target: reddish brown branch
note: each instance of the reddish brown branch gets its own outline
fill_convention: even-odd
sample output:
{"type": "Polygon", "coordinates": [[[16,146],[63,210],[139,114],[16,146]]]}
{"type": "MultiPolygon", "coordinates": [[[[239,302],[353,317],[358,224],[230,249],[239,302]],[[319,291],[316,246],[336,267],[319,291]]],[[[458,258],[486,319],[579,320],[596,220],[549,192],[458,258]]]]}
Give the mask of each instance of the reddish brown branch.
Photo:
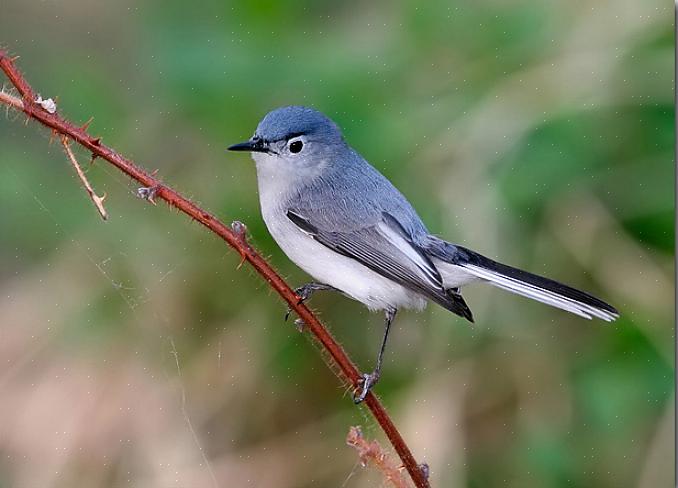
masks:
{"type": "Polygon", "coordinates": [[[365,439],[360,428],[352,425],[349,430],[346,440],[347,444],[356,449],[361,465],[366,468],[369,464],[374,465],[382,474],[386,482],[395,488],[408,488],[411,486],[405,478],[401,470],[375,440],[369,441],[365,439]]]}
{"type": "MultiPolygon", "coordinates": [[[[161,199],[202,224],[225,241],[239,253],[244,261],[248,262],[298,315],[340,369],[341,373],[355,389],[359,386],[360,375],[356,367],[325,327],[305,305],[299,303],[299,299],[291,288],[267,262],[245,241],[243,232],[233,230],[206,211],[199,207],[117,152],[101,142],[101,138],[91,136],[84,127],[78,127],[61,116],[58,112],[50,113],[37,103],[35,92],[16,67],[12,58],[4,51],[0,49],[0,67],[21,96],[23,103],[18,98],[6,96],[0,97],[0,103],[5,103],[23,111],[28,117],[37,121],[54,131],[73,140],[88,150],[95,156],[107,161],[145,187],[147,198],[161,199]]],[[[407,445],[381,403],[371,391],[365,399],[365,403],[385,433],[417,487],[421,488],[429,486],[425,473],[421,470],[407,445]]]]}
{"type": "Polygon", "coordinates": [[[22,100],[9,94],[4,92],[5,91],[0,91],[0,102],[7,105],[19,110],[23,110],[24,106],[22,100]]]}

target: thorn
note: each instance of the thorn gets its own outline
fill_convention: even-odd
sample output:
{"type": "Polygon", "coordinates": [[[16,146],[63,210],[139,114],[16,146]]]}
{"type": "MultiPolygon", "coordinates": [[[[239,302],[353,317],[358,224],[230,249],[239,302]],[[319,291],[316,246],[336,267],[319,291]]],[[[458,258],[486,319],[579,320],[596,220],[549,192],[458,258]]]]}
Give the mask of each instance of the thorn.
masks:
{"type": "Polygon", "coordinates": [[[12,57],[11,58],[10,56],[9,61],[13,63],[14,62],[20,58],[20,56],[18,55],[12,57]]]}
{"type": "Polygon", "coordinates": [[[103,139],[99,136],[95,138],[90,138],[90,141],[89,141],[92,145],[99,146],[101,143],[101,139],[103,139]]]}
{"type": "Polygon", "coordinates": [[[94,119],[94,117],[90,117],[81,127],[81,130],[86,131],[94,119]]]}
{"type": "Polygon", "coordinates": [[[159,170],[157,167],[156,169],[151,172],[151,176],[155,177],[158,174],[159,170]]]}
{"type": "Polygon", "coordinates": [[[90,166],[92,166],[95,162],[95,161],[98,156],[94,153],[92,153],[91,156],[90,162],[90,166]]]}
{"type": "Polygon", "coordinates": [[[56,138],[58,134],[56,130],[53,129],[51,132],[49,141],[49,145],[51,145],[53,143],[55,136],[56,138]]]}

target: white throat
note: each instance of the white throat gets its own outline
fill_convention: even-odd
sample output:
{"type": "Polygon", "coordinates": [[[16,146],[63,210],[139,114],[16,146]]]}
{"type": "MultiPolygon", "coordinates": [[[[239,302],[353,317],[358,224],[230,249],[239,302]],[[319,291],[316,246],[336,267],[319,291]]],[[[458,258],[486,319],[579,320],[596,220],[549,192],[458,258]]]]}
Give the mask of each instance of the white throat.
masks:
{"type": "Polygon", "coordinates": [[[305,166],[298,161],[290,161],[280,156],[263,153],[255,152],[251,154],[256,164],[258,186],[261,206],[264,211],[268,208],[276,207],[284,204],[300,189],[317,177],[327,171],[327,162],[324,158],[315,160],[312,165],[305,166]]]}
{"type": "Polygon", "coordinates": [[[286,202],[294,190],[301,182],[297,181],[299,177],[296,173],[285,167],[286,162],[278,156],[254,152],[252,156],[256,164],[258,187],[261,207],[263,213],[273,208],[276,208],[286,202]]]}

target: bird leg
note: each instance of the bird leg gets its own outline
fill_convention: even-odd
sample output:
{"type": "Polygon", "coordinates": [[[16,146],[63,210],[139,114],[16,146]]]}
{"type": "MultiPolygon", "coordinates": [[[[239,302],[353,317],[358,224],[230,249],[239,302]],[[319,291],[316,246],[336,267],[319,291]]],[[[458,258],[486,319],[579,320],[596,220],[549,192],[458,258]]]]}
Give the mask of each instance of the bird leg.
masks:
{"type": "MultiPolygon", "coordinates": [[[[316,291],[341,291],[331,286],[326,284],[314,282],[310,282],[296,289],[295,288],[295,293],[299,298],[297,304],[303,303],[310,298],[312,294],[316,291]]],[[[289,305],[285,316],[285,321],[287,321],[293,309],[289,305]]]]}
{"type": "Polygon", "coordinates": [[[358,404],[364,401],[369,391],[379,380],[383,361],[383,357],[390,328],[391,324],[396,316],[397,310],[396,308],[390,308],[385,310],[385,328],[383,337],[376,364],[375,370],[371,373],[362,375],[360,395],[354,396],[354,402],[358,404]]]}

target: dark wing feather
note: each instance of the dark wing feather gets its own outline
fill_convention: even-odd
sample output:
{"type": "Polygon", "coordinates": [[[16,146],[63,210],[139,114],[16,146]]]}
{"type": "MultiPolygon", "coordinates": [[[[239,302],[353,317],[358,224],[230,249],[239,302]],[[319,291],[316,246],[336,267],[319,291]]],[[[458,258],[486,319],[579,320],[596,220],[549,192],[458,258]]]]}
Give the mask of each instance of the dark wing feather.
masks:
{"type": "Polygon", "coordinates": [[[302,230],[312,236],[315,240],[338,253],[355,260],[381,275],[407,288],[433,300],[449,310],[472,321],[471,313],[459,294],[444,289],[440,274],[428,257],[411,239],[394,217],[387,213],[382,213],[382,219],[375,224],[348,232],[326,231],[316,225],[298,211],[288,209],[287,217],[302,230]]]}

